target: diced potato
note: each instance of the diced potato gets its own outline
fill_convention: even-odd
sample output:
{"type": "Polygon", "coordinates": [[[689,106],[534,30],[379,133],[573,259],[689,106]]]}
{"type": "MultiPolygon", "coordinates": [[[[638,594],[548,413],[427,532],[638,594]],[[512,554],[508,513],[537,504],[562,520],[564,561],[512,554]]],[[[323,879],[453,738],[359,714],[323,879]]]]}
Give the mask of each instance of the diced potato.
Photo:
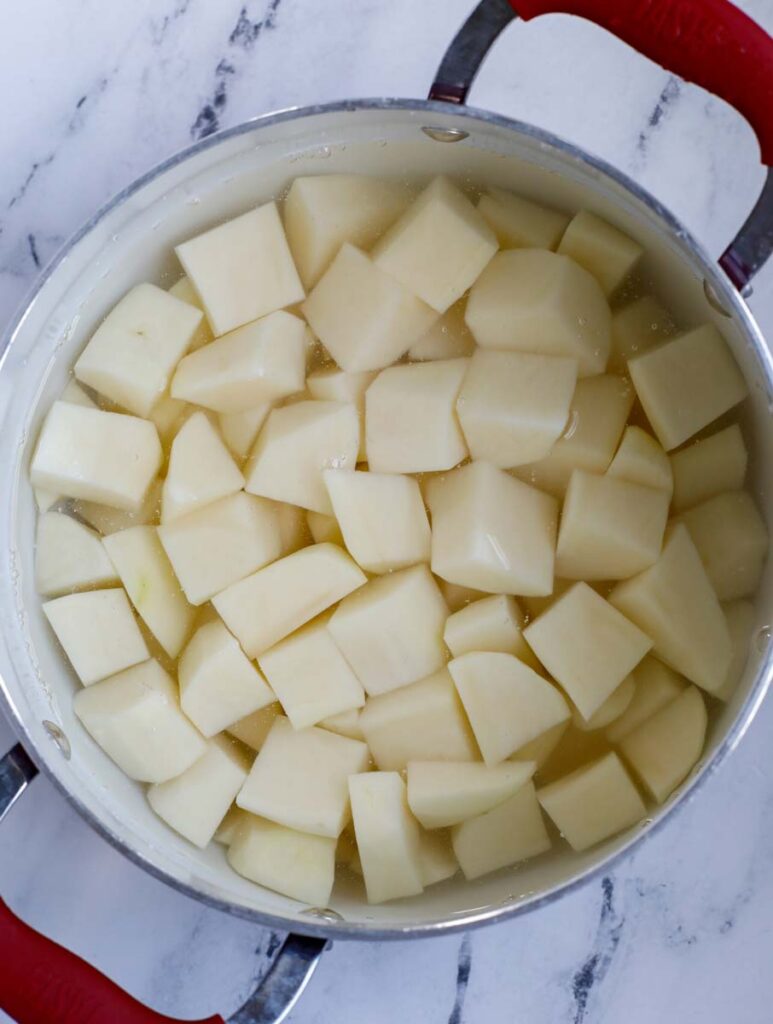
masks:
{"type": "Polygon", "coordinates": [[[316,512],[308,511],[306,515],[307,524],[314,543],[323,543],[327,542],[344,546],[344,539],[338,522],[335,517],[316,512]]]}
{"type": "Polygon", "coordinates": [[[676,511],[682,511],[725,491],[739,490],[743,485],[746,474],[748,455],[740,428],[736,423],[706,438],[700,440],[670,455],[674,481],[673,505],[676,511]]]}
{"type": "Polygon", "coordinates": [[[555,571],[561,578],[592,580],[625,579],[655,563],[660,555],[669,509],[669,496],[667,492],[607,475],[592,474],[578,469],[571,476],[563,507],[556,551],[555,571]]]}
{"type": "Polygon", "coordinates": [[[235,722],[228,727],[227,732],[256,752],[260,750],[277,716],[283,714],[281,704],[277,701],[256,711],[235,722]]]}
{"type": "MultiPolygon", "coordinates": [[[[200,298],[187,275],[184,275],[168,289],[168,293],[205,313],[204,308],[200,298]]],[[[194,351],[213,340],[212,330],[205,315],[200,321],[189,347],[189,351],[194,351]]]]}
{"type": "Polygon", "coordinates": [[[465,303],[463,299],[452,306],[438,319],[428,329],[408,350],[408,356],[411,361],[447,360],[471,355],[475,348],[475,341],[464,319],[465,303]]]}
{"type": "Polygon", "coordinates": [[[565,429],[577,378],[577,360],[573,358],[478,349],[470,360],[457,401],[457,411],[464,436],[472,458],[485,460],[504,468],[537,461],[546,456],[565,429]]]}
{"type": "Polygon", "coordinates": [[[619,743],[622,739],[681,693],[687,684],[684,678],[654,657],[648,654],[633,671],[631,677],[634,682],[634,694],[628,706],[621,715],[612,722],[606,730],[606,737],[613,743],[619,743]]]}
{"type": "Polygon", "coordinates": [[[420,829],[420,861],[422,882],[425,887],[439,883],[453,877],[459,871],[459,865],[451,845],[449,834],[441,831],[427,832],[420,829]]]}
{"type": "Polygon", "coordinates": [[[472,880],[494,871],[526,860],[550,849],[551,845],[532,783],[527,781],[509,798],[485,813],[456,825],[452,830],[452,846],[466,879],[472,880]]]}
{"type": "Polygon", "coordinates": [[[569,719],[565,722],[560,723],[530,742],[526,744],[512,755],[508,760],[520,762],[534,762],[538,771],[542,769],[564,736],[570,723],[569,719]]]}
{"type": "Polygon", "coordinates": [[[70,379],[59,397],[59,400],[89,408],[97,408],[97,405],[74,379],[70,379]]]}
{"type": "Polygon", "coordinates": [[[416,683],[368,700],[360,715],[360,726],[377,767],[383,771],[402,771],[411,760],[474,761],[478,759],[478,751],[453,682],[447,670],[443,669],[433,675],[416,683]]]}
{"type": "Polygon", "coordinates": [[[148,660],[78,692],[74,697],[73,706],[75,713],[91,736],[124,773],[134,780],[152,783],[164,782],[181,774],[206,752],[207,745],[205,740],[180,710],[174,681],[156,661],[148,660]]]}
{"type": "Polygon", "coordinates": [[[647,808],[616,753],[610,753],[596,761],[536,791],[540,804],[575,851],[583,851],[633,825],[645,817],[647,808]]]}
{"type": "Polygon", "coordinates": [[[498,764],[528,743],[569,718],[571,713],[565,698],[556,687],[512,655],[487,652],[470,652],[452,660],[448,666],[485,762],[489,766],[498,764]]]}
{"type": "Polygon", "coordinates": [[[575,357],[578,361],[580,377],[604,373],[610,349],[610,309],[601,289],[590,274],[567,257],[539,249],[515,249],[498,253],[473,286],[467,303],[466,320],[478,344],[483,348],[527,352],[545,355],[575,357]]]}
{"type": "Polygon", "coordinates": [[[437,317],[436,313],[396,278],[375,264],[365,253],[347,243],[343,246],[301,307],[304,315],[320,340],[339,366],[350,373],[382,369],[401,357],[426,331],[437,317]]]}
{"type": "Polygon", "coordinates": [[[408,801],[412,812],[425,829],[435,829],[450,826],[484,813],[506,800],[531,778],[536,767],[534,762],[508,762],[492,767],[473,762],[413,761],[407,764],[408,801]]]}
{"type": "Polygon", "coordinates": [[[723,684],[732,656],[730,636],[720,605],[686,526],[678,524],[667,534],[661,556],[656,564],[633,578],[617,585],[610,595],[610,603],[643,630],[653,641],[652,653],[671,667],[710,693],[716,693],[723,684]]]}
{"type": "Polygon", "coordinates": [[[381,771],[355,775],[348,780],[354,826],[366,889],[368,902],[372,904],[421,893],[424,887],[422,864],[420,830],[408,807],[405,784],[398,773],[381,771]]]}
{"type": "Polygon", "coordinates": [[[381,694],[421,679],[443,667],[446,661],[443,631],[448,611],[438,587],[426,565],[418,565],[374,579],[343,600],[330,619],[328,626],[334,640],[369,695],[381,694]]]}
{"type": "Polygon", "coordinates": [[[218,423],[222,437],[231,452],[236,458],[243,459],[247,457],[264,423],[273,407],[273,401],[260,402],[254,407],[243,411],[232,413],[220,413],[218,417],[218,423]]]}
{"type": "Polygon", "coordinates": [[[227,852],[229,862],[235,871],[254,882],[311,906],[324,907],[329,903],[335,875],[335,839],[302,833],[250,815],[239,829],[227,852]]]}
{"type": "Polygon", "coordinates": [[[569,216],[561,212],[544,206],[498,187],[489,187],[488,192],[481,197],[478,203],[478,210],[495,233],[501,249],[515,249],[522,248],[555,250],[570,220],[569,216]]]}
{"type": "Polygon", "coordinates": [[[535,656],[521,635],[525,616],[513,597],[506,595],[493,595],[472,602],[449,616],[444,629],[444,641],[455,658],[471,651],[503,652],[515,655],[522,661],[536,668],[535,656]]]}
{"type": "Polygon", "coordinates": [[[281,551],[283,557],[311,544],[314,541],[307,522],[307,510],[293,504],[267,499],[273,507],[279,523],[281,551]]]}
{"type": "Polygon", "coordinates": [[[204,736],[211,737],[240,722],[247,716],[275,702],[276,697],[254,665],[246,656],[221,621],[213,621],[202,626],[197,630],[180,656],[178,670],[181,708],[204,736]]]}
{"type": "Polygon", "coordinates": [[[713,695],[724,701],[729,700],[737,687],[746,665],[750,649],[752,631],[755,619],[754,607],[749,600],[738,600],[722,605],[731,638],[732,648],[732,658],[724,681],[720,689],[713,695]]]}
{"type": "Polygon", "coordinates": [[[168,469],[162,492],[162,523],[168,523],[212,502],[241,490],[244,485],[244,478],[225,445],[205,413],[198,410],[187,420],[172,443],[168,469]]]}
{"type": "Polygon", "coordinates": [[[465,607],[471,603],[487,596],[483,591],[463,586],[449,582],[440,578],[436,579],[450,612],[455,612],[465,607]]]}
{"type": "Polygon", "coordinates": [[[365,571],[380,574],[407,567],[419,562],[429,562],[431,537],[429,523],[418,483],[412,478],[397,474],[340,470],[325,470],[323,477],[345,544],[354,559],[365,571]]]}
{"type": "Polygon", "coordinates": [[[243,809],[299,831],[336,838],[351,818],[347,782],[349,776],[367,771],[369,756],[366,744],[314,727],[296,731],[287,718],[278,715],[237,798],[237,804],[243,809]]]}
{"type": "MultiPolygon", "coordinates": [[[[553,588],[550,595],[535,597],[525,597],[520,600],[530,621],[535,619],[551,606],[551,605],[577,581],[563,579],[557,576],[553,579],[553,588]]],[[[605,596],[603,589],[609,591],[607,585],[599,582],[591,582],[590,584],[601,596],[605,596]]]]}
{"type": "Polygon", "coordinates": [[[633,674],[629,674],[589,719],[585,719],[575,707],[572,716],[572,722],[574,727],[582,731],[593,731],[604,728],[619,719],[625,712],[631,703],[636,691],[636,685],[633,674]]]}
{"type": "Polygon", "coordinates": [[[211,840],[247,776],[249,764],[233,742],[223,739],[213,739],[208,742],[205,753],[179,776],[162,783],[155,784],[149,788],[147,796],[152,809],[172,828],[189,841],[200,848],[204,848],[211,840]]]}
{"type": "Polygon", "coordinates": [[[360,445],[357,458],[358,462],[366,460],[365,435],[365,392],[376,376],[376,371],[350,373],[337,369],[321,369],[307,377],[306,384],[311,397],[315,399],[348,402],[355,406],[360,424],[360,445]]]}
{"type": "Polygon", "coordinates": [[[90,500],[133,512],[139,508],[161,464],[162,450],[155,426],[150,422],[134,417],[83,407],[59,400],[53,404],[44,421],[30,468],[30,476],[33,486],[69,497],[90,500]]]}
{"type": "Polygon", "coordinates": [[[373,251],[375,263],[398,280],[438,313],[443,313],[471,287],[498,248],[496,237],[481,215],[459,189],[446,178],[440,177],[434,179],[418,198],[380,240],[373,251]]]}
{"type": "Polygon", "coordinates": [[[609,369],[618,372],[626,372],[628,359],[636,357],[672,335],[676,330],[671,314],[652,296],[644,296],[616,310],[612,315],[612,344],[609,363],[609,369]]]}
{"type": "Polygon", "coordinates": [[[652,646],[653,640],[583,582],[572,587],[524,630],[524,637],[549,672],[563,687],[584,718],[589,719],[616,689],[652,646]]]}
{"type": "Polygon", "coordinates": [[[319,726],[333,732],[343,736],[364,741],[365,737],[359,723],[360,711],[357,707],[352,709],[327,717],[319,722],[319,726]]]}
{"type": "Polygon", "coordinates": [[[180,362],[171,384],[171,395],[224,414],[251,410],[260,403],[277,400],[303,390],[305,375],[306,357],[305,324],[298,317],[281,310],[234,330],[187,356],[180,362]]]}
{"type": "Polygon", "coordinates": [[[286,556],[228,587],[213,598],[214,606],[249,657],[255,657],[365,583],[367,578],[348,555],[337,545],[319,544],[307,547],[286,556]]]}
{"type": "Polygon", "coordinates": [[[269,501],[238,491],[159,527],[158,535],[187,598],[194,605],[200,605],[227,587],[278,558],[282,553],[280,527],[275,507],[269,501]]]}
{"type": "Polygon", "coordinates": [[[687,527],[709,578],[721,602],[749,596],[757,590],[768,548],[768,534],[765,524],[753,499],[745,490],[721,493],[682,513],[680,519],[687,527]]]}
{"type": "Polygon", "coordinates": [[[670,500],[673,489],[673,474],[669,458],[656,440],[638,426],[627,426],[619,447],[607,471],[608,475],[615,478],[650,487],[665,492],[670,500]]]}
{"type": "Polygon", "coordinates": [[[457,417],[455,406],[468,364],[466,358],[396,366],[383,370],[366,391],[366,450],[369,467],[374,472],[407,473],[448,470],[467,457],[468,451],[457,417]]]}
{"type": "Polygon", "coordinates": [[[249,820],[251,816],[234,805],[228,811],[212,837],[214,841],[228,847],[234,840],[241,826],[246,824],[249,820]]]}
{"type": "Polygon", "coordinates": [[[360,444],[360,425],[355,407],[348,403],[311,400],[272,410],[258,438],[245,470],[247,491],[331,516],[332,508],[322,477],[324,468],[354,469],[360,444]]]}
{"type": "Polygon", "coordinates": [[[581,210],[571,219],[558,247],[558,252],[569,256],[594,276],[607,296],[611,296],[634,270],[643,253],[642,246],[616,227],[587,210],[581,210]]]}
{"type": "Polygon", "coordinates": [[[515,593],[523,595],[546,595],[552,592],[555,542],[558,512],[553,498],[513,478],[503,471],[485,462],[474,462],[444,476],[432,480],[426,491],[432,519],[432,571],[451,582],[493,593],[515,593]]]}
{"type": "Polygon", "coordinates": [[[620,744],[622,754],[646,789],[658,803],[662,803],[687,776],[700,757],[703,749],[707,724],[707,713],[703,697],[696,687],[690,686],[625,737],[620,744]]]}
{"type": "Polygon", "coordinates": [[[119,582],[119,578],[101,542],[99,535],[71,517],[58,512],[46,512],[38,517],[35,547],[35,578],[38,592],[49,598],[81,590],[110,586],[119,582]]]}
{"type": "Polygon", "coordinates": [[[150,486],[140,507],[135,511],[128,511],[91,501],[75,500],[72,506],[73,512],[104,536],[139,525],[146,525],[158,519],[160,514],[163,481],[157,478],[150,486]]]}
{"type": "Polygon", "coordinates": [[[175,251],[196,292],[200,297],[215,335],[222,335],[242,325],[303,300],[304,290],[294,264],[275,202],[271,202],[213,228],[177,246],[175,251]]]}
{"type": "Polygon", "coordinates": [[[639,399],[659,441],[668,452],[678,446],[745,398],[747,390],[743,377],[723,337],[711,323],[679,336],[629,361],[628,367],[639,399]]]}
{"type": "Polygon", "coordinates": [[[42,609],[80,680],[84,686],[89,686],[104,678],[143,661],[148,658],[148,650],[133,614],[126,594],[121,588],[66,595],[44,603],[42,609]]]}
{"type": "Polygon", "coordinates": [[[173,371],[190,346],[202,317],[201,312],[152,284],[144,283],[133,287],[106,316],[76,361],[74,371],[77,378],[128,411],[146,418],[168,387],[173,371]]]}

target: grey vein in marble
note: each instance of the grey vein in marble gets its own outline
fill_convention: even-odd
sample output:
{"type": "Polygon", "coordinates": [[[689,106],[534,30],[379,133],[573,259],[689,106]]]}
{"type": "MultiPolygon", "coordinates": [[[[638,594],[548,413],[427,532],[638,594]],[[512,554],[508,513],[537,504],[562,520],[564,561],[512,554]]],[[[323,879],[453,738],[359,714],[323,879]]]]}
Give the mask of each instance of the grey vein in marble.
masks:
{"type": "Polygon", "coordinates": [[[594,951],[576,972],[572,981],[572,994],[575,1005],[573,1024],[582,1024],[586,1019],[589,998],[593,989],[599,986],[608,972],[618,948],[624,924],[624,918],[616,909],[614,900],[615,894],[615,885],[612,877],[606,876],[601,881],[602,897],[600,915],[594,943],[594,951]]]}
{"type": "Polygon", "coordinates": [[[467,993],[472,965],[472,939],[470,933],[464,933],[458,952],[455,997],[453,1007],[448,1019],[448,1024],[461,1024],[463,1011],[467,993]]]}

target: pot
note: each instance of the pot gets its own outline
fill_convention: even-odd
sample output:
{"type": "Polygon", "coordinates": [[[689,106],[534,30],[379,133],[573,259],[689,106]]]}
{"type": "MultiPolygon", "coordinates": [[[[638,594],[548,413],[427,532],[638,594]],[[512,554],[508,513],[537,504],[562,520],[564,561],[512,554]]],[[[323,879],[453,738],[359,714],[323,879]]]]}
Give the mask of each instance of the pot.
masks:
{"type": "MultiPolygon", "coordinates": [[[[75,683],[45,622],[33,584],[34,500],[26,471],[42,416],[67,379],[69,368],[94,327],[130,286],[147,278],[170,284],[176,274],[173,245],[282,191],[295,175],[340,171],[425,177],[439,172],[514,189],[558,207],[592,209],[641,241],[647,253],[643,273],[684,322],[714,321],[727,339],[750,386],[745,426],[753,457],[750,483],[769,524],[773,524],[773,497],[768,468],[773,462],[773,362],[746,303],[751,280],[773,247],[773,177],[769,174],[761,198],[718,266],[658,200],[603,162],[532,126],[462,105],[472,80],[491,43],[510,20],[558,10],[591,18],[674,71],[719,93],[743,111],[758,131],[764,163],[773,165],[773,40],[726,0],[564,0],[482,1],[459,32],[441,65],[428,100],[361,100],[269,114],[206,139],[157,167],[108,204],[71,240],[44,273],[23,312],[6,333],[0,371],[0,414],[3,442],[0,458],[0,695],[20,742],[0,763],[0,817],[41,769],[98,833],[149,873],[205,904],[291,934],[258,992],[231,1021],[266,1024],[285,1018],[329,940],[429,937],[507,919],[534,910],[583,884],[653,836],[702,787],[743,737],[770,684],[773,662],[767,643],[751,644],[744,678],[733,698],[713,721],[702,762],[678,793],[645,824],[580,856],[559,849],[545,859],[468,884],[453,881],[393,905],[369,906],[343,886],[330,907],[309,909],[233,874],[218,847],[200,851],[174,836],[149,808],[143,794],[89,739],[70,709],[75,683]]],[[[0,1003],[17,1021],[37,1023],[167,1021],[141,1006],[86,964],[28,929],[0,904],[0,1003]]],[[[762,641],[773,618],[772,575],[768,568],[757,601],[756,628],[762,641]]]]}

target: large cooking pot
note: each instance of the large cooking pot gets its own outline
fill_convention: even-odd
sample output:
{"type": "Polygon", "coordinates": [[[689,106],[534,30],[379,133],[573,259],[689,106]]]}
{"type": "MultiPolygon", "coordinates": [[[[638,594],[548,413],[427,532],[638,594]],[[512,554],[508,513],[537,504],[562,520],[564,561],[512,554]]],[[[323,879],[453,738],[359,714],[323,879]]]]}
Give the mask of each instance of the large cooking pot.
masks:
{"type": "MultiPolygon", "coordinates": [[[[757,601],[755,633],[742,685],[713,721],[702,761],[682,789],[646,823],[580,856],[558,849],[551,856],[470,884],[449,881],[417,898],[369,907],[356,892],[337,887],[332,907],[311,909],[248,882],[231,871],[217,845],[200,852],[173,834],[151,811],[142,792],[88,738],[70,708],[76,684],[42,615],[33,574],[34,507],[27,462],[43,414],[66,380],[75,356],[106,312],[130,286],[149,277],[163,283],[174,279],[174,244],[283,191],[295,175],[339,171],[423,177],[443,171],[460,179],[505,186],[559,207],[592,209],[639,240],[647,251],[644,273],[683,322],[714,321],[727,339],[750,386],[745,426],[753,457],[751,485],[771,527],[773,510],[769,468],[773,463],[773,361],[745,302],[751,279],[773,248],[773,177],[769,171],[764,191],[740,233],[716,265],[673,215],[639,186],[603,162],[534,127],[463,105],[469,86],[492,41],[514,16],[528,18],[551,11],[577,14],[595,21],[675,72],[720,94],[746,115],[758,132],[764,164],[773,165],[773,40],[726,0],[511,0],[482,0],[459,33],[443,61],[428,101],[379,99],[336,103],[266,115],[204,140],[161,165],[120,194],[72,239],[43,275],[29,303],[5,336],[0,375],[0,630],[0,694],[20,743],[0,763],[0,817],[41,769],[98,833],[151,874],[203,903],[291,934],[259,991],[231,1021],[264,1023],[282,1020],[304,986],[328,940],[425,938],[507,919],[537,908],[586,882],[655,834],[720,765],[745,733],[769,686],[773,661],[766,640],[773,615],[770,566],[757,601]]],[[[164,1020],[124,994],[82,961],[32,932],[5,908],[0,911],[0,1005],[23,1024],[146,1022],[164,1020]]]]}

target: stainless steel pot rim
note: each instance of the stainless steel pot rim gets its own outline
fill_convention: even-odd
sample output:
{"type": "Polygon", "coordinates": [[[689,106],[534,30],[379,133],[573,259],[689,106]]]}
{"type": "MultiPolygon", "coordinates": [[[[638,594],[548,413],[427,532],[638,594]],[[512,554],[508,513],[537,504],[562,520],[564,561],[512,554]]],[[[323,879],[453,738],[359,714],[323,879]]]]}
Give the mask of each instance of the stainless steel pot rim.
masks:
{"type": "MultiPolygon", "coordinates": [[[[70,804],[97,833],[132,862],[172,888],[212,908],[282,932],[287,931],[329,939],[377,940],[400,940],[450,934],[509,919],[547,905],[611,871],[635,849],[658,834],[678,806],[688,803],[717,771],[745,734],[763,701],[773,678],[773,645],[769,645],[757,678],[734,722],[712,757],[698,769],[674,802],[617,849],[570,880],[541,893],[516,902],[471,909],[441,920],[382,927],[361,923],[284,917],[230,902],[172,876],[122,840],[67,788],[52,763],[57,753],[37,747],[4,681],[0,676],[0,692],[13,730],[34,754],[37,764],[70,804]]],[[[394,110],[466,119],[500,127],[533,139],[546,148],[552,148],[582,167],[590,167],[638,199],[661,220],[691,259],[697,262],[728,314],[737,318],[753,345],[770,397],[773,393],[773,358],[747,305],[722,271],[690,233],[664,205],[630,178],[603,160],[533,125],[480,109],[428,100],[370,98],[287,108],[256,117],[194,143],[154,167],[108,201],[61,248],[34,284],[0,340],[0,379],[13,344],[40,290],[73,248],[111,212],[160,175],[205,150],[246,133],[268,129],[280,123],[334,113],[394,110]]]]}

